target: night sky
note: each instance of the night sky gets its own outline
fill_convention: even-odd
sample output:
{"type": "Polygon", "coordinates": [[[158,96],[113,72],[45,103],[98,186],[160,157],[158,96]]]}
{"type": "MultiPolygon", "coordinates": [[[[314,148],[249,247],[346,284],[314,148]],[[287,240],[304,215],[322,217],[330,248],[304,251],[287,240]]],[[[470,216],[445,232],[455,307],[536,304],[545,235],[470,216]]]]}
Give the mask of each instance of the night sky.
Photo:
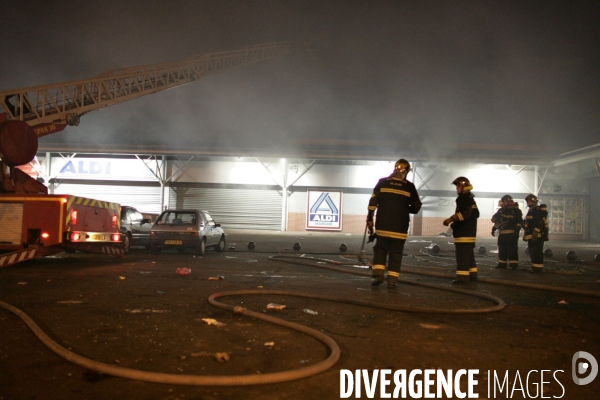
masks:
{"type": "Polygon", "coordinates": [[[556,154],[600,142],[600,2],[596,1],[207,1],[68,1],[45,2],[31,1],[2,1],[2,55],[0,63],[0,91],[89,78],[111,69],[174,61],[196,54],[238,49],[249,44],[293,40],[312,40],[315,49],[212,76],[195,83],[117,105],[83,116],[80,125],[42,139],[41,143],[77,142],[94,146],[104,143],[158,145],[171,147],[213,145],[224,147],[248,144],[269,149],[292,146],[300,140],[318,145],[325,141],[368,142],[385,149],[418,148],[429,155],[443,154],[449,145],[458,147],[468,143],[550,148],[556,154]]]}

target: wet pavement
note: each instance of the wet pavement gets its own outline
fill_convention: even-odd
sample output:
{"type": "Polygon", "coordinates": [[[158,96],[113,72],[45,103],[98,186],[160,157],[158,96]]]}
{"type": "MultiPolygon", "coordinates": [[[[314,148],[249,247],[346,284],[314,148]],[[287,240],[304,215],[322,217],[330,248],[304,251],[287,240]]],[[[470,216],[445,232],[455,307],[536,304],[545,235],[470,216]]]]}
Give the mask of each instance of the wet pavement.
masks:
{"type": "MultiPolygon", "coordinates": [[[[563,242],[547,243],[553,254],[546,259],[544,274],[533,274],[522,244],[518,271],[496,269],[495,238],[478,240],[477,261],[482,281],[460,289],[464,292],[448,291],[455,268],[452,237],[412,237],[407,241],[400,285],[394,290],[371,287],[370,270],[358,260],[363,236],[334,233],[286,233],[238,230],[227,232],[228,251],[221,253],[210,250],[203,257],[167,251],[152,257],[147,249],[135,248],[124,258],[75,253],[31,261],[0,269],[0,300],[25,312],[50,339],[72,353],[109,366],[172,376],[229,377],[267,377],[280,372],[292,381],[244,386],[199,386],[150,382],[113,376],[71,363],[45,346],[18,316],[0,307],[0,399],[274,399],[340,399],[340,370],[375,370],[478,369],[478,398],[494,398],[488,387],[488,373],[506,376],[512,398],[531,398],[544,382],[540,396],[568,399],[596,398],[600,392],[600,377],[587,385],[576,385],[572,378],[572,355],[581,350],[600,358],[600,263],[593,260],[600,251],[600,244],[563,242]],[[216,301],[309,328],[329,337],[339,348],[339,356],[331,367],[310,376],[298,378],[298,371],[316,366],[333,355],[330,347],[317,339],[293,329],[210,305],[208,297],[222,292],[216,301]],[[190,268],[190,275],[176,274],[178,268],[190,268]],[[567,251],[575,251],[576,259],[567,260],[567,251]],[[255,243],[254,251],[247,248],[250,241],[255,243]],[[343,242],[348,250],[339,251],[343,242]]],[[[372,258],[372,243],[365,246],[364,261],[372,258]]],[[[507,398],[506,389],[495,398],[507,398]]],[[[361,398],[369,398],[363,386],[361,398]]],[[[379,387],[373,398],[381,398],[379,387]]]]}

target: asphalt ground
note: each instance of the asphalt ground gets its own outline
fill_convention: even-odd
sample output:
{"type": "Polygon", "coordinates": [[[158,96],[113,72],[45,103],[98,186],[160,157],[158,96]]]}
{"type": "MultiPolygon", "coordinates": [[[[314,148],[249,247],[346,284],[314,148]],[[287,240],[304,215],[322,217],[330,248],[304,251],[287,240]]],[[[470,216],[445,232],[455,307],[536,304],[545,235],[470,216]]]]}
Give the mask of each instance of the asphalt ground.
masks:
{"type": "MultiPolygon", "coordinates": [[[[370,269],[358,262],[363,236],[326,232],[287,233],[235,230],[227,233],[228,250],[220,254],[211,249],[202,257],[170,250],[153,257],[145,248],[135,248],[124,258],[78,253],[35,260],[0,269],[0,300],[22,310],[55,342],[74,353],[106,365],[165,374],[209,376],[258,376],[307,368],[329,358],[331,349],[307,334],[212,306],[207,300],[211,294],[241,291],[245,293],[219,297],[217,301],[311,328],[330,337],[341,349],[335,365],[315,375],[285,382],[245,386],[195,386],[147,382],[107,375],[69,362],[46,347],[16,315],[0,307],[0,399],[340,399],[340,370],[379,370],[478,369],[478,398],[534,398],[593,399],[600,393],[600,377],[587,385],[576,385],[572,378],[572,356],[582,350],[600,358],[600,263],[593,260],[600,251],[598,243],[548,242],[554,256],[546,260],[544,274],[529,274],[530,264],[521,242],[519,271],[496,269],[495,238],[479,240],[476,247],[485,246],[485,253],[476,252],[481,282],[467,286],[463,293],[448,291],[455,268],[452,237],[412,237],[407,240],[401,282],[396,290],[371,287],[370,269]],[[507,378],[507,386],[494,397],[488,390],[489,377],[507,378]],[[468,293],[496,296],[507,306],[493,313],[495,302],[468,293]],[[177,275],[177,268],[190,268],[191,275],[177,275]],[[567,260],[566,251],[576,251],[577,259],[567,260]],[[257,246],[252,251],[246,246],[251,240],[257,246]],[[381,309],[387,304],[404,310],[381,309]],[[343,253],[338,247],[343,243],[349,248],[343,253]],[[286,308],[270,309],[272,303],[286,308]]],[[[365,246],[364,261],[372,259],[372,243],[365,246]]],[[[460,390],[466,391],[466,381],[461,379],[460,390]]],[[[368,398],[364,386],[360,398],[368,398]]],[[[393,382],[385,393],[393,393],[393,382]]],[[[373,398],[380,398],[379,386],[373,398]]]]}

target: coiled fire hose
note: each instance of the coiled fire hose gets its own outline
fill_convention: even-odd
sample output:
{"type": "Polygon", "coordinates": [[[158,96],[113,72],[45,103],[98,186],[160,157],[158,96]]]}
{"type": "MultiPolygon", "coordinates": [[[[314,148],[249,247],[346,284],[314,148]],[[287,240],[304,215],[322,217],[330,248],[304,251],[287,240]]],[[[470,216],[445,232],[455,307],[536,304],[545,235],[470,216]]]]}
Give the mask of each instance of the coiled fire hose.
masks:
{"type": "MultiPolygon", "coordinates": [[[[29,316],[19,309],[0,300],[0,306],[20,317],[40,341],[55,353],[70,362],[97,373],[146,382],[180,385],[205,386],[236,386],[257,385],[290,381],[300,379],[320,373],[332,367],[339,360],[340,350],[336,342],[328,336],[314,329],[240,307],[236,307],[219,302],[217,299],[235,295],[280,295],[308,298],[404,312],[465,314],[497,312],[505,307],[505,303],[500,299],[491,295],[463,290],[451,287],[408,281],[401,281],[405,283],[449,291],[482,298],[494,302],[494,306],[477,309],[450,309],[430,308],[365,302],[357,300],[317,295],[282,291],[244,290],[215,293],[209,296],[208,301],[213,306],[294,330],[314,338],[329,348],[329,354],[326,359],[309,366],[292,370],[270,373],[247,375],[217,376],[170,374],[132,369],[99,362],[71,352],[50,338],[29,316]]],[[[296,264],[324,267],[303,261],[296,256],[294,261],[287,261],[296,264]]],[[[271,260],[280,261],[286,256],[272,256],[271,260]]],[[[341,272],[356,273],[346,270],[341,272]]],[[[362,272],[358,275],[366,275],[362,272]]]]}

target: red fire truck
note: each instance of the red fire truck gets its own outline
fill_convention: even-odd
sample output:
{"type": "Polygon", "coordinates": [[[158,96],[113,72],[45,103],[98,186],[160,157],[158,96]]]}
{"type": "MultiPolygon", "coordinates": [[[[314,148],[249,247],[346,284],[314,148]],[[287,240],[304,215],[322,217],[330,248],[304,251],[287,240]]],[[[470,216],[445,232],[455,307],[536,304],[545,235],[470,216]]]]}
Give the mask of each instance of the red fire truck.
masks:
{"type": "Polygon", "coordinates": [[[24,194],[3,194],[0,198],[0,249],[8,253],[0,254],[0,267],[6,266],[37,257],[45,256],[65,251],[77,250],[89,252],[101,252],[110,254],[121,255],[123,251],[120,245],[121,239],[119,232],[119,204],[68,195],[24,194]]]}
{"type": "Polygon", "coordinates": [[[29,88],[0,91],[0,267],[64,251],[76,250],[120,255],[124,253],[119,230],[119,204],[74,196],[49,194],[46,186],[18,168],[33,161],[38,149],[38,138],[63,130],[67,125],[78,126],[81,116],[88,112],[174,87],[190,83],[211,75],[264,60],[286,55],[294,49],[307,46],[296,42],[277,42],[244,47],[239,50],[205,54],[190,57],[178,62],[159,64],[108,71],[89,79],[29,88]]]}

